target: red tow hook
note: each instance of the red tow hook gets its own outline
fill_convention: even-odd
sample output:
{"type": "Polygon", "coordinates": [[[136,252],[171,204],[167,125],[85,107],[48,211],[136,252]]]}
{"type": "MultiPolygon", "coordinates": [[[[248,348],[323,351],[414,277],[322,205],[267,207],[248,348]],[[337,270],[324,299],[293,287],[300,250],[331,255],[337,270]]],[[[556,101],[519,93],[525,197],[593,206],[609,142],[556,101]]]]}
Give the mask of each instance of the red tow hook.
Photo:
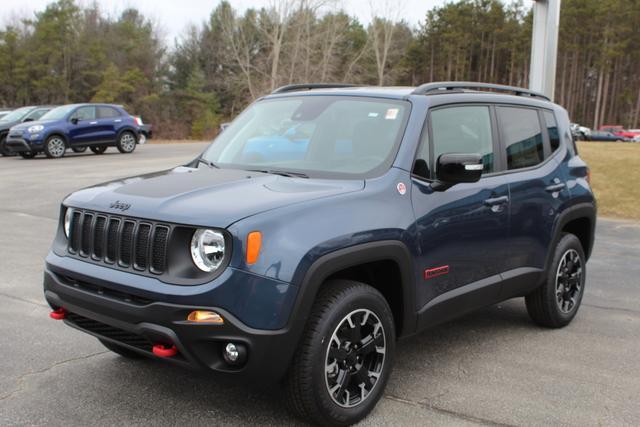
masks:
{"type": "Polygon", "coordinates": [[[170,357],[175,356],[178,352],[178,351],[175,345],[170,346],[166,346],[163,344],[154,344],[152,350],[154,355],[161,357],[170,357]]]}
{"type": "Polygon", "coordinates": [[[49,315],[51,319],[58,320],[62,320],[66,318],[67,311],[63,308],[59,308],[49,313],[49,315]]]}

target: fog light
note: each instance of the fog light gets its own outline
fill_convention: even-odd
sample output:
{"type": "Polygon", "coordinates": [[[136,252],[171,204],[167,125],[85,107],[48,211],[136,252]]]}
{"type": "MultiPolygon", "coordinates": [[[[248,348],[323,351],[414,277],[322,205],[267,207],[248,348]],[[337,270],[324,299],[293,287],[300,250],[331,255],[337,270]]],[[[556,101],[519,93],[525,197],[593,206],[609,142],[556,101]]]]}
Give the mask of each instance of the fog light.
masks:
{"type": "Polygon", "coordinates": [[[200,323],[220,324],[224,324],[224,319],[217,313],[212,311],[196,310],[190,313],[187,318],[188,321],[200,323]]]}
{"type": "Polygon", "coordinates": [[[225,362],[231,365],[235,366],[240,365],[244,363],[246,359],[246,349],[244,345],[240,344],[231,343],[227,343],[224,348],[223,355],[225,362]]]}

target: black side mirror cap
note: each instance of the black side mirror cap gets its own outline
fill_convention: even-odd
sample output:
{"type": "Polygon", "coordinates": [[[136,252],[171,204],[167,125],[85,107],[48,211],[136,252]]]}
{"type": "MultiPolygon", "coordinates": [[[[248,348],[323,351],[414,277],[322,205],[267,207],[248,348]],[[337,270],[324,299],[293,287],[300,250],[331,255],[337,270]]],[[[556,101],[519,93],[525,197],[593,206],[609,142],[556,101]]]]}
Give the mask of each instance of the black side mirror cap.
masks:
{"type": "Polygon", "coordinates": [[[432,187],[437,191],[443,191],[458,183],[471,183],[479,181],[483,171],[482,155],[478,154],[445,153],[439,156],[436,165],[436,176],[437,180],[432,187]]]}
{"type": "Polygon", "coordinates": [[[24,122],[31,122],[35,120],[32,118],[27,118],[22,121],[24,122]]]}
{"type": "Polygon", "coordinates": [[[76,126],[79,121],[79,119],[75,117],[73,118],[71,118],[70,121],[72,123],[76,126]]]}
{"type": "Polygon", "coordinates": [[[225,123],[221,123],[219,126],[220,133],[221,133],[229,127],[230,123],[226,122],[225,123]]]}

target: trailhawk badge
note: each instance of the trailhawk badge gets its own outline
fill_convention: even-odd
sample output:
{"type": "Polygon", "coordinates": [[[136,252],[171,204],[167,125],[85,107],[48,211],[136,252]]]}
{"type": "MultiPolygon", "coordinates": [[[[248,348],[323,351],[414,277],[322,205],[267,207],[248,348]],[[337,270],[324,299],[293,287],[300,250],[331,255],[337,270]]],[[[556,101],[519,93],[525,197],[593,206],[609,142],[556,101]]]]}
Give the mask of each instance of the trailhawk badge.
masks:
{"type": "Polygon", "coordinates": [[[115,209],[117,209],[123,211],[123,212],[127,210],[131,207],[131,205],[127,203],[121,202],[119,200],[112,203],[111,202],[110,208],[115,209]]]}

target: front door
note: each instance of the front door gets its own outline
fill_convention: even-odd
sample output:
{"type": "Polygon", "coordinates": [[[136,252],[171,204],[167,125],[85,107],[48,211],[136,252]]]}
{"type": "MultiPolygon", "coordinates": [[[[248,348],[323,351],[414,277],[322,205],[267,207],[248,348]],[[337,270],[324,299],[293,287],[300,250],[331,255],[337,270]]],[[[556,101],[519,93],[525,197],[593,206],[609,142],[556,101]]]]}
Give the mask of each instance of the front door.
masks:
{"type": "Polygon", "coordinates": [[[413,174],[412,200],[416,221],[420,252],[417,275],[423,279],[418,282],[417,297],[417,307],[419,311],[435,299],[444,300],[461,292],[464,286],[484,288],[481,298],[477,301],[479,306],[499,296],[499,274],[504,267],[504,262],[508,249],[505,245],[509,226],[509,192],[504,177],[496,175],[499,166],[494,160],[494,153],[498,145],[492,110],[488,105],[442,106],[430,112],[427,127],[424,131],[413,174]],[[434,191],[428,182],[436,177],[433,171],[436,159],[443,153],[477,153],[482,155],[484,170],[482,178],[476,183],[458,184],[442,192],[434,191]]]}
{"type": "Polygon", "coordinates": [[[96,108],[93,106],[83,106],[73,112],[69,119],[70,123],[69,122],[70,129],[69,133],[70,139],[72,145],[81,145],[85,143],[99,141],[101,130],[99,122],[96,116],[96,108]]]}

